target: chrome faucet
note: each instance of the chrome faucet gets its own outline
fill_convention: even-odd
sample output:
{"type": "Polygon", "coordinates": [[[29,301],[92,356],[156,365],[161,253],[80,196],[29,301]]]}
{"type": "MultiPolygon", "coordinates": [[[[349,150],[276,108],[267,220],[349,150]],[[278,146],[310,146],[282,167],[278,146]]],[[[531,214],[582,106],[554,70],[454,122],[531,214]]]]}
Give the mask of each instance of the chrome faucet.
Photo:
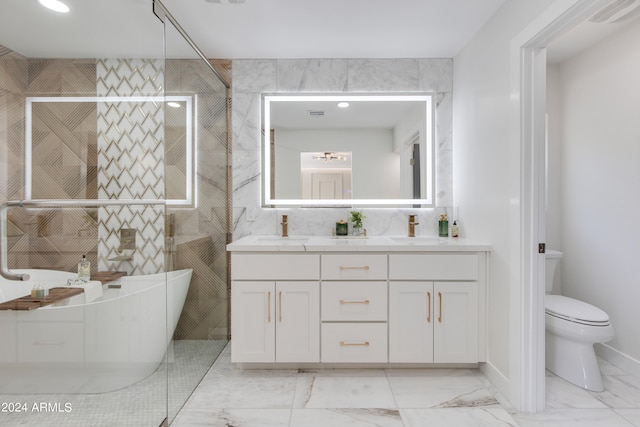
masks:
{"type": "Polygon", "coordinates": [[[288,237],[288,215],[282,215],[282,220],[281,224],[282,228],[282,237],[288,237]]]}
{"type": "Polygon", "coordinates": [[[416,222],[416,215],[411,214],[413,215],[409,215],[408,228],[408,237],[415,237],[415,225],[419,225],[419,222],[416,222]]]}

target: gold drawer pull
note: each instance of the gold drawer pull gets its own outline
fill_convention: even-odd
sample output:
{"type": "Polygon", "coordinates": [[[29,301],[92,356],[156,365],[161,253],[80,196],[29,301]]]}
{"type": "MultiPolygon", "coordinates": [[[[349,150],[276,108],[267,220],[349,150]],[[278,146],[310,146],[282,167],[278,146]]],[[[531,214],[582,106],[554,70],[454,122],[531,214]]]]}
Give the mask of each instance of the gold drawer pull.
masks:
{"type": "Polygon", "coordinates": [[[282,322],[282,291],[280,291],[279,294],[279,304],[278,302],[279,310],[279,322],[282,322]]]}
{"type": "Polygon", "coordinates": [[[439,302],[439,313],[438,322],[441,323],[442,323],[442,296],[441,292],[438,292],[439,302]]]}
{"type": "Polygon", "coordinates": [[[342,264],[339,268],[341,269],[339,270],[369,270],[370,268],[368,265],[364,266],[342,266],[342,264]]]}
{"type": "Polygon", "coordinates": [[[429,292],[427,292],[427,309],[428,313],[427,318],[427,322],[430,323],[431,321],[431,293],[429,292]]]}
{"type": "Polygon", "coordinates": [[[346,301],[341,299],[339,302],[341,303],[339,304],[369,304],[370,302],[369,300],[357,301],[346,301]]]}
{"type": "Polygon", "coordinates": [[[343,341],[340,341],[340,346],[368,346],[371,344],[367,341],[362,343],[347,343],[343,341]]]}

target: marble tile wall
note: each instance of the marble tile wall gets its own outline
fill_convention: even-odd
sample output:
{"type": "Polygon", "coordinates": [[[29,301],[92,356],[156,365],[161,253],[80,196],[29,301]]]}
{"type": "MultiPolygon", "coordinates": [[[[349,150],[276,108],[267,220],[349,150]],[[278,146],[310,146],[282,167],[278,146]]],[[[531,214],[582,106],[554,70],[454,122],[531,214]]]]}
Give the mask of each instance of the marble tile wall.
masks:
{"type": "MultiPolygon", "coordinates": [[[[452,206],[452,59],[277,59],[233,60],[233,239],[252,234],[279,234],[280,214],[289,214],[289,233],[303,235],[325,235],[330,233],[336,220],[348,219],[348,208],[309,208],[261,209],[261,93],[296,92],[436,92],[436,178],[436,207],[452,206]]],[[[403,234],[407,232],[407,213],[417,213],[421,224],[417,229],[418,234],[431,235],[437,234],[437,215],[443,212],[441,208],[430,209],[388,208],[383,209],[363,208],[366,218],[363,224],[370,234],[403,234]]]]}

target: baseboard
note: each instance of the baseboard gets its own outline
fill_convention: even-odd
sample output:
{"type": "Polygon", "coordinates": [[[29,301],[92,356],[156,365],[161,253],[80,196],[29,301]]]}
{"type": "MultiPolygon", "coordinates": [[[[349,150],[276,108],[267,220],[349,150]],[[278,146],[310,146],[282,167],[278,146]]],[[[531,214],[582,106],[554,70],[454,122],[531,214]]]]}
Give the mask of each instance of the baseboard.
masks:
{"type": "Polygon", "coordinates": [[[640,361],[606,344],[595,344],[594,348],[597,356],[634,376],[640,377],[640,361]]]}
{"type": "Polygon", "coordinates": [[[509,379],[502,374],[502,372],[489,362],[485,362],[480,364],[479,368],[480,370],[507,400],[508,399],[511,406],[515,408],[519,407],[516,402],[511,401],[511,385],[509,379]]]}

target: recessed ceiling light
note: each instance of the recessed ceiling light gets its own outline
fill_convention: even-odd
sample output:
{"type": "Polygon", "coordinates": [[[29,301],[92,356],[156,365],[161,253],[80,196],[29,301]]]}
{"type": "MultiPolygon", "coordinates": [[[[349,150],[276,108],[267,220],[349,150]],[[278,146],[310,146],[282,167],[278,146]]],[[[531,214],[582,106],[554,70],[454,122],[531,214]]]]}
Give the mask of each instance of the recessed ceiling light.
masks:
{"type": "Polygon", "coordinates": [[[341,102],[337,104],[339,108],[345,108],[349,107],[350,104],[347,102],[341,102]]]}
{"type": "Polygon", "coordinates": [[[182,106],[177,102],[173,101],[169,101],[168,103],[167,101],[167,105],[174,108],[179,108],[182,106]]]}
{"type": "Polygon", "coordinates": [[[62,13],[68,13],[70,10],[69,6],[62,2],[63,1],[55,0],[39,0],[39,3],[43,6],[51,10],[62,13]]]}

